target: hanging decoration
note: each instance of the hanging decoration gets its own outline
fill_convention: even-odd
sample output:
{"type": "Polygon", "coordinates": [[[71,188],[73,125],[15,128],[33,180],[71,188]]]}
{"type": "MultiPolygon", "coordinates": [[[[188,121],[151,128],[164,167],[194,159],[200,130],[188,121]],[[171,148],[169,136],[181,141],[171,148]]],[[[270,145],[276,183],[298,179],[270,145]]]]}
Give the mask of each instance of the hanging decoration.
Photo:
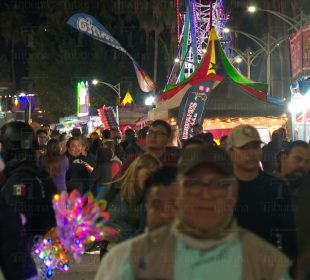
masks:
{"type": "Polygon", "coordinates": [[[98,113],[104,127],[104,129],[106,129],[117,128],[118,126],[116,118],[116,116],[112,107],[104,105],[102,108],[98,109],[98,113]]]}
{"type": "Polygon", "coordinates": [[[121,105],[124,105],[125,106],[130,104],[134,102],[134,101],[129,91],[127,91],[123,100],[121,103],[121,105]]]}
{"type": "Polygon", "coordinates": [[[47,279],[52,277],[59,271],[68,272],[70,269],[70,262],[75,261],[79,263],[81,256],[85,251],[85,245],[105,239],[109,239],[114,237],[117,232],[113,229],[105,226],[109,218],[109,213],[105,211],[107,202],[95,200],[91,193],[81,196],[78,190],[73,190],[69,196],[67,192],[62,192],[61,195],[57,194],[54,196],[53,203],[57,226],[53,228],[43,237],[38,237],[33,247],[32,254],[38,269],[40,279],[47,279]]]}
{"type": "Polygon", "coordinates": [[[134,68],[136,73],[139,85],[141,90],[145,92],[149,92],[155,90],[156,86],[152,80],[138,64],[133,58],[110,33],[99,21],[92,16],[85,13],[78,13],[71,16],[67,22],[67,24],[81,32],[99,41],[117,49],[126,54],[130,58],[133,63],[134,68]]]}

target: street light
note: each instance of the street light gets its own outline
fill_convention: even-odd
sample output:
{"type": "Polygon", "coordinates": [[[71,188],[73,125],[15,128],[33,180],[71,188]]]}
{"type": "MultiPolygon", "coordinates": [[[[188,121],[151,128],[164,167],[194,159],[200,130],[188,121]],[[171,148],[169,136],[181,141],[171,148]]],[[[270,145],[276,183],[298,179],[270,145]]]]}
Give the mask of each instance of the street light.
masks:
{"type": "Polygon", "coordinates": [[[271,14],[279,18],[288,24],[297,31],[298,31],[297,25],[298,27],[299,23],[299,22],[292,18],[284,14],[277,11],[266,9],[259,8],[255,6],[250,6],[247,8],[248,12],[252,13],[252,14],[258,11],[266,12],[271,14]]]}
{"type": "Polygon", "coordinates": [[[247,67],[247,78],[250,79],[251,79],[251,66],[254,61],[263,51],[263,49],[260,49],[254,52],[250,49],[248,48],[243,52],[233,47],[231,47],[229,48],[237,54],[237,55],[235,58],[235,62],[239,64],[240,63],[243,61],[246,63],[247,67]]]}
{"type": "Polygon", "coordinates": [[[155,97],[154,96],[150,96],[146,98],[145,101],[145,105],[148,106],[152,106],[153,105],[155,101],[155,97]]]}
{"type": "Polygon", "coordinates": [[[227,28],[223,28],[223,32],[227,33],[232,32],[238,33],[245,36],[246,37],[253,41],[258,45],[259,45],[262,50],[266,53],[267,59],[267,70],[266,68],[267,84],[268,88],[267,93],[269,96],[271,93],[271,53],[284,41],[288,39],[288,37],[286,36],[273,41],[271,44],[270,40],[270,36],[268,32],[267,41],[267,42],[249,33],[242,31],[238,30],[234,30],[227,28]]]}
{"type": "Polygon", "coordinates": [[[93,85],[102,84],[107,86],[111,88],[117,95],[117,100],[115,108],[116,112],[116,117],[117,123],[119,126],[119,111],[118,106],[120,103],[120,97],[121,99],[120,90],[120,83],[116,84],[117,85],[112,85],[112,84],[94,79],[92,82],[93,85]]]}
{"type": "Polygon", "coordinates": [[[228,33],[233,32],[241,34],[245,36],[253,41],[257,44],[266,52],[266,47],[265,42],[261,39],[249,33],[239,30],[231,29],[227,27],[223,29],[224,34],[225,33],[228,33]]]}
{"type": "Polygon", "coordinates": [[[235,61],[238,65],[239,64],[241,63],[243,59],[239,56],[235,57],[235,61]]]}
{"type": "Polygon", "coordinates": [[[27,99],[28,105],[28,124],[31,124],[32,122],[31,115],[32,107],[31,96],[34,96],[32,95],[28,95],[24,93],[22,93],[18,96],[23,97],[25,97],[27,99]]]}

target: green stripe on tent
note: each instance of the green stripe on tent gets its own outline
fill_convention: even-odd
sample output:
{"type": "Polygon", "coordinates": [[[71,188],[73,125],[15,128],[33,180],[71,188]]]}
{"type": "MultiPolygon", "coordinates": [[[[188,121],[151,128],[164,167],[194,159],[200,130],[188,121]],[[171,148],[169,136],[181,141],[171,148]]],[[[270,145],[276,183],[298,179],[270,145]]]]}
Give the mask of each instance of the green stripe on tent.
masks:
{"type": "MultiPolygon", "coordinates": [[[[184,30],[183,37],[181,58],[181,62],[183,62],[187,59],[186,58],[188,51],[188,44],[187,46],[188,40],[190,27],[189,14],[189,7],[187,7],[187,11],[186,12],[184,30]]],[[[181,78],[178,80],[182,81],[184,80],[185,70],[185,62],[183,65],[179,76],[181,78]]]]}
{"type": "Polygon", "coordinates": [[[248,86],[257,90],[264,91],[266,91],[268,87],[267,88],[267,84],[263,83],[254,82],[250,80],[247,79],[242,75],[232,66],[227,57],[221,45],[219,40],[215,43],[217,43],[221,58],[224,68],[228,76],[235,82],[242,85],[248,86]]]}

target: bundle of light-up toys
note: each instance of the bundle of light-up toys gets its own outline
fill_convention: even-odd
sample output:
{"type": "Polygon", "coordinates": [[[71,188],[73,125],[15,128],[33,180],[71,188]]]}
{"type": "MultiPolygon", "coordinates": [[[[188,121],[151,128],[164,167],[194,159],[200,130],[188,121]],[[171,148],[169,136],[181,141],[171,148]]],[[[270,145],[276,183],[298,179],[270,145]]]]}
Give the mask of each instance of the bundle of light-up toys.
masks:
{"type": "Polygon", "coordinates": [[[70,262],[74,260],[79,263],[81,256],[85,251],[85,245],[92,243],[96,241],[111,239],[115,236],[116,231],[106,226],[105,225],[109,218],[109,213],[105,211],[107,202],[94,199],[93,195],[89,193],[81,196],[79,191],[75,190],[69,195],[65,192],[55,195],[53,199],[53,205],[55,213],[57,227],[53,228],[43,237],[37,238],[33,247],[32,254],[38,269],[40,279],[44,279],[53,277],[57,271],[61,271],[66,272],[70,270],[70,262]]]}

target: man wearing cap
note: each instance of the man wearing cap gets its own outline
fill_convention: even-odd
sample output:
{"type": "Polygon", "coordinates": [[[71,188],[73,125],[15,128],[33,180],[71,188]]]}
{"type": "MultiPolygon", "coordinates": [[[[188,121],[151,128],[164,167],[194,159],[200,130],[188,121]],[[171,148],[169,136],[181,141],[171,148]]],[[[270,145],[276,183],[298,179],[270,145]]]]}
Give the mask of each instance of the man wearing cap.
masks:
{"type": "Polygon", "coordinates": [[[237,181],[234,177],[232,165],[228,157],[223,151],[213,147],[199,147],[197,148],[186,149],[182,152],[179,170],[179,178],[177,202],[177,219],[173,225],[165,226],[123,243],[113,248],[103,260],[98,273],[96,279],[122,280],[145,279],[185,280],[192,279],[227,279],[234,280],[257,279],[281,280],[290,279],[287,274],[290,264],[288,258],[266,242],[246,230],[239,228],[233,215],[237,199],[237,181]],[[125,250],[128,246],[127,242],[131,242],[130,250],[125,250]]]}
{"type": "Polygon", "coordinates": [[[233,162],[234,173],[239,182],[239,195],[235,214],[241,226],[253,232],[272,244],[279,248],[291,258],[295,260],[297,252],[295,225],[290,194],[287,185],[281,180],[261,170],[260,165],[260,161],[262,156],[261,141],[258,131],[253,127],[249,125],[239,125],[233,129],[227,140],[227,144],[226,148],[233,162]]]}

